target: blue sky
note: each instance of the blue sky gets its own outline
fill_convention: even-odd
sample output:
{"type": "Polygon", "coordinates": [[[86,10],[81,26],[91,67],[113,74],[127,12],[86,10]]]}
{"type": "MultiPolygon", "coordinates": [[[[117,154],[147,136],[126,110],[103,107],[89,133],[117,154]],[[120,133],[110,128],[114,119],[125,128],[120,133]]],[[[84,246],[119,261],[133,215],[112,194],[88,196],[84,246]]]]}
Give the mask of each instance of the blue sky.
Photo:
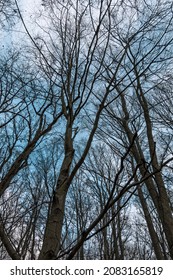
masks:
{"type": "MultiPolygon", "coordinates": [[[[23,40],[25,36],[25,31],[22,23],[19,19],[16,24],[11,26],[6,26],[3,30],[1,27],[0,32],[0,49],[1,53],[8,48],[11,48],[13,44],[17,44],[23,40]]],[[[27,27],[31,33],[35,30],[35,26],[33,24],[34,20],[34,16],[42,9],[41,2],[41,0],[18,0],[17,2],[20,8],[22,15],[27,27]]]]}

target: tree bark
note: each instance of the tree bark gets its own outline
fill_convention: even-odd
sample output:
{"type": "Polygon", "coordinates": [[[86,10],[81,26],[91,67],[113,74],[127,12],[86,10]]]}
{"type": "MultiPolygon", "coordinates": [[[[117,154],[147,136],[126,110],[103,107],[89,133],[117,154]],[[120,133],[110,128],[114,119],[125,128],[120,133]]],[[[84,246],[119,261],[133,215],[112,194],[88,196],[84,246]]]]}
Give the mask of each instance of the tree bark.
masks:
{"type": "Polygon", "coordinates": [[[67,179],[68,179],[71,165],[73,158],[74,152],[73,148],[72,129],[72,123],[69,116],[67,123],[64,146],[65,150],[65,154],[63,162],[61,168],[57,184],[56,189],[54,193],[52,203],[47,221],[44,237],[42,248],[38,259],[54,259],[56,258],[60,248],[61,235],[63,223],[65,204],[66,197],[69,187],[67,179]]]}
{"type": "MultiPolygon", "coordinates": [[[[145,99],[145,106],[141,103],[143,107],[145,120],[146,122],[148,140],[151,160],[153,169],[153,172],[157,171],[154,178],[148,178],[145,182],[145,184],[156,208],[162,224],[168,244],[169,248],[169,252],[172,259],[173,259],[173,219],[170,206],[168,196],[164,184],[160,171],[159,172],[160,168],[158,164],[156,151],[155,150],[155,145],[152,133],[151,119],[150,118],[147,104],[145,99]]],[[[143,177],[149,174],[145,161],[145,157],[140,146],[138,139],[137,138],[132,148],[132,153],[135,160],[138,165],[143,161],[144,164],[139,166],[140,172],[143,177]]],[[[130,143],[132,142],[133,134],[128,125],[127,120],[123,119],[122,124],[126,133],[130,143]]],[[[121,96],[122,108],[126,116],[128,112],[125,100],[123,93],[121,96]]],[[[143,99],[144,101],[144,96],[143,99]]]]}
{"type": "Polygon", "coordinates": [[[157,260],[163,260],[165,259],[160,246],[160,242],[156,231],[155,231],[151,216],[146,202],[141,188],[139,185],[138,190],[138,195],[141,203],[145,218],[148,228],[150,236],[154,250],[157,260]]]}

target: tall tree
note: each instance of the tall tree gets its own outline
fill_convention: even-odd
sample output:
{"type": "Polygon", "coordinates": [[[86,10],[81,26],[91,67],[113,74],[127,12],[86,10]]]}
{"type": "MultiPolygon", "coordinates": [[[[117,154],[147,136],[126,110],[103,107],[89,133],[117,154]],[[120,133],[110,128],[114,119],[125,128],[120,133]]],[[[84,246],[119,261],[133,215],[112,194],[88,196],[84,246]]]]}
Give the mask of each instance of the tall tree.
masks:
{"type": "MultiPolygon", "coordinates": [[[[163,250],[161,246],[156,246],[156,239],[161,243],[161,235],[157,233],[154,215],[148,216],[149,205],[153,205],[158,216],[161,229],[168,245],[169,257],[173,258],[172,222],[171,201],[163,173],[171,167],[171,143],[167,140],[160,152],[159,142],[163,141],[164,131],[159,128],[155,117],[160,114],[160,121],[167,119],[167,127],[171,124],[170,114],[164,115],[159,109],[156,92],[162,92],[164,77],[172,70],[172,4],[167,1],[159,1],[152,3],[145,1],[135,1],[135,6],[126,1],[102,0],[95,2],[88,0],[43,1],[43,9],[36,23],[36,32],[31,33],[23,17],[17,1],[15,0],[17,11],[26,32],[27,53],[22,52],[14,52],[2,59],[1,68],[0,131],[2,140],[0,144],[1,151],[0,166],[1,170],[0,193],[2,197],[1,209],[7,209],[8,201],[13,201],[13,208],[20,212],[18,219],[13,218],[11,224],[12,231],[9,230],[10,213],[1,216],[0,234],[2,242],[11,258],[18,259],[26,258],[53,259],[60,257],[74,258],[77,253],[80,258],[85,258],[84,241],[90,242],[97,235],[104,244],[104,258],[124,258],[128,255],[126,250],[128,237],[124,229],[129,224],[122,221],[125,217],[123,210],[135,194],[139,196],[157,258],[163,259],[163,250]],[[73,235],[69,230],[67,218],[71,216],[66,209],[70,204],[68,200],[69,196],[73,197],[77,229],[76,240],[70,240],[73,235]],[[98,209],[94,215],[81,204],[88,190],[98,203],[98,209]],[[86,185],[86,193],[78,180],[87,169],[88,181],[83,179],[86,185]],[[108,160],[103,152],[99,154],[95,141],[100,141],[107,151],[108,160]],[[110,161],[113,166],[112,157],[117,161],[117,170],[111,173],[110,161]],[[15,231],[20,223],[21,240],[16,240],[15,231]],[[109,244],[108,237],[110,233],[117,254],[113,254],[114,248],[109,244]],[[15,203],[13,197],[14,192],[20,196],[20,200],[15,203]],[[152,202],[146,204],[144,198],[146,192],[152,202]],[[89,154],[92,147],[98,152],[89,154]],[[69,242],[62,239],[69,236],[69,242]],[[27,198],[27,193],[31,199],[30,203],[27,198]],[[69,248],[62,248],[66,243],[69,248]]],[[[169,107],[168,101],[163,100],[164,104],[169,107]]],[[[91,199],[88,205],[93,205],[91,199]]]]}

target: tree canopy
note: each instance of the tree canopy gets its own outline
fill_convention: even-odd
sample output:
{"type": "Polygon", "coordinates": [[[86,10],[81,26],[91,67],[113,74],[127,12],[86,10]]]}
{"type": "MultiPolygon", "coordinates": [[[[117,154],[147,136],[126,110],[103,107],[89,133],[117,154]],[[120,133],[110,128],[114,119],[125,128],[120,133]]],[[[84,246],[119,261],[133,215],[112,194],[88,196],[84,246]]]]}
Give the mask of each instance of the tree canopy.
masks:
{"type": "MultiPolygon", "coordinates": [[[[0,1],[0,16],[1,30],[13,20],[13,38],[9,48],[1,52],[0,61],[0,218],[0,259],[7,259],[145,259],[173,259],[173,215],[172,162],[173,158],[172,131],[173,77],[172,73],[173,61],[173,12],[172,1],[141,1],[90,0],[38,1],[37,8],[31,15],[29,11],[24,11],[20,1],[0,1]]],[[[5,28],[7,33],[12,31],[5,28]]]]}

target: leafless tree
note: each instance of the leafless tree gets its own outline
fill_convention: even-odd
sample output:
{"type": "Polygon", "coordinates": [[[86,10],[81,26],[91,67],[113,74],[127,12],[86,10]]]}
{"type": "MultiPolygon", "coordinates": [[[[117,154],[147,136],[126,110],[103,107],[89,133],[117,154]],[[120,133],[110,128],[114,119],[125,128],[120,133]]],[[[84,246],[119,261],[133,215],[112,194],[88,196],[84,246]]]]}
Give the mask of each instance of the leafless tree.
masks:
{"type": "Polygon", "coordinates": [[[145,1],[135,1],[134,5],[125,1],[102,0],[94,2],[89,0],[79,1],[43,1],[43,9],[37,22],[37,34],[31,33],[23,17],[17,1],[15,0],[17,13],[26,31],[27,53],[11,53],[7,58],[2,58],[1,69],[0,127],[1,131],[1,147],[0,169],[1,173],[0,192],[5,216],[1,216],[0,233],[1,239],[10,257],[14,259],[30,259],[85,258],[85,252],[91,253],[93,239],[103,243],[103,250],[99,252],[101,258],[112,258],[123,259],[128,258],[128,235],[126,229],[129,225],[125,209],[129,206],[134,196],[138,196],[146,220],[142,235],[137,234],[138,241],[138,255],[133,249],[129,257],[153,258],[153,251],[158,259],[165,258],[164,250],[169,258],[173,258],[173,223],[171,202],[167,188],[165,171],[171,170],[171,138],[164,139],[164,128],[171,126],[171,109],[167,98],[168,94],[164,82],[172,68],[172,4],[167,1],[159,1],[152,3],[145,1]],[[13,207],[18,215],[12,217],[7,210],[9,202],[14,200],[15,190],[17,196],[22,197],[22,204],[17,200],[13,207]],[[160,106],[156,93],[164,93],[163,104],[168,107],[167,114],[159,110],[160,106]],[[21,240],[15,240],[16,230],[20,224],[21,240]],[[91,195],[97,207],[94,213],[88,208],[93,206],[91,195]],[[159,234],[154,218],[158,216],[160,230],[159,234]],[[156,215],[148,215],[153,205],[156,215]],[[164,249],[161,244],[162,235],[166,239],[164,249]],[[142,249],[145,240],[150,244],[142,249]],[[96,141],[104,148],[100,151],[96,141]],[[146,194],[151,202],[145,202],[146,194]],[[90,197],[87,203],[84,202],[86,197],[90,197]],[[163,124],[163,130],[159,126],[159,122],[163,124]],[[68,210],[72,205],[74,212],[68,210]],[[146,252],[152,245],[154,249],[146,252]],[[27,201],[26,193],[31,200],[27,201]],[[108,237],[112,240],[110,245],[108,237]],[[160,148],[165,139],[165,144],[160,148]],[[74,225],[73,229],[68,225],[74,225]]]}
{"type": "Polygon", "coordinates": [[[16,20],[17,16],[17,11],[16,7],[15,2],[14,0],[0,0],[0,23],[1,27],[6,27],[6,28],[8,27],[7,24],[9,25],[10,24],[14,24],[16,20]]]}

